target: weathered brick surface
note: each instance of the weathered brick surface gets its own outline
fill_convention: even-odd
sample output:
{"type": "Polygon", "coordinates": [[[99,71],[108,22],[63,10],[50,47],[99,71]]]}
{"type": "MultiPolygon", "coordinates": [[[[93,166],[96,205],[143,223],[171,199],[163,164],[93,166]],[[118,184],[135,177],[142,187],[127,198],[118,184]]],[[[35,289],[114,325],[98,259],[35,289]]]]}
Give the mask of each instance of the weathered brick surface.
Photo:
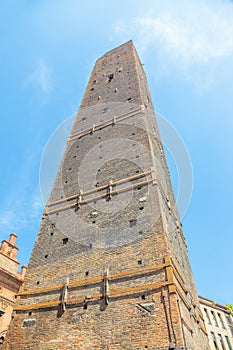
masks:
{"type": "MultiPolygon", "coordinates": [[[[149,91],[144,72],[132,43],[131,41],[108,53],[97,61],[91,76],[71,133],[74,137],[68,142],[51,194],[49,202],[60,201],[81,191],[85,192],[115,181],[153,170],[145,176],[120,183],[112,187],[119,192],[110,198],[105,196],[64,210],[58,208],[74,203],[77,199],[46,206],[46,211],[55,210],[43,218],[30,261],[28,273],[22,291],[63,284],[69,279],[69,283],[103,276],[107,268],[110,275],[164,263],[165,256],[171,256],[180,272],[180,277],[174,277],[174,283],[184,283],[192,299],[190,310],[186,301],[189,296],[178,292],[166,285],[145,289],[146,285],[166,282],[170,273],[164,268],[148,273],[141,272],[132,276],[124,276],[109,280],[110,302],[106,304],[103,293],[104,285],[103,280],[73,287],[68,289],[68,299],[82,298],[72,304],[67,303],[67,310],[61,315],[58,311],[58,306],[15,311],[4,349],[12,350],[33,349],[78,349],[125,350],[138,349],[163,350],[168,349],[170,343],[175,343],[177,348],[193,350],[208,349],[206,337],[195,314],[197,310],[198,302],[187,253],[187,249],[183,235],[178,223],[178,215],[173,194],[149,91]],[[135,113],[120,121],[114,119],[126,113],[135,113]],[[96,130],[97,125],[112,120],[111,124],[96,130]],[[90,128],[93,130],[80,136],[75,134],[90,128]],[[117,290],[126,291],[116,295],[117,290]],[[123,187],[127,187],[126,191],[121,191],[123,187]]],[[[35,294],[24,295],[19,298],[18,305],[25,305],[60,300],[62,287],[52,291],[35,294]]],[[[84,195],[83,199],[105,194],[106,189],[84,195]]]]}

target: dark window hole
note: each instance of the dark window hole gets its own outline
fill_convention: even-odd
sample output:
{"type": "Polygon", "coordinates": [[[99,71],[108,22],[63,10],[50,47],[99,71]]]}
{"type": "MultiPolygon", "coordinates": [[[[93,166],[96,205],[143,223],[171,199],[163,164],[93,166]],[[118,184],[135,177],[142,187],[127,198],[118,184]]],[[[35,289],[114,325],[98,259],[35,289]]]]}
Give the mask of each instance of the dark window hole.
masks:
{"type": "Polygon", "coordinates": [[[100,139],[101,139],[101,136],[97,137],[100,139]]]}
{"type": "Polygon", "coordinates": [[[63,238],[62,241],[64,245],[68,243],[68,238],[63,238]]]}
{"type": "Polygon", "coordinates": [[[137,220],[135,219],[131,219],[133,220],[129,220],[130,227],[132,227],[136,226],[136,224],[137,220]]]}
{"type": "Polygon", "coordinates": [[[143,231],[139,231],[139,234],[142,235],[143,233],[143,231]]]}
{"type": "Polygon", "coordinates": [[[132,101],[132,98],[128,98],[127,100],[128,102],[132,101]]]}
{"type": "Polygon", "coordinates": [[[89,275],[89,271],[86,271],[85,274],[85,276],[88,276],[89,275]]]}
{"type": "Polygon", "coordinates": [[[146,298],[147,297],[143,294],[141,297],[142,300],[145,300],[146,298]]]}
{"type": "Polygon", "coordinates": [[[138,160],[139,156],[139,155],[137,155],[136,157],[138,160]]]}
{"type": "Polygon", "coordinates": [[[138,265],[141,265],[142,264],[142,260],[138,260],[138,265]]]}
{"type": "Polygon", "coordinates": [[[79,145],[77,145],[76,148],[79,148],[79,145]]]}
{"type": "Polygon", "coordinates": [[[134,136],[135,134],[133,131],[132,135],[134,136]]]}
{"type": "Polygon", "coordinates": [[[40,283],[40,281],[37,281],[37,285],[41,284],[40,283]]]}
{"type": "Polygon", "coordinates": [[[55,234],[52,232],[50,232],[50,235],[53,236],[55,234]]]}
{"type": "Polygon", "coordinates": [[[69,170],[73,169],[71,168],[70,166],[69,170]]]}
{"type": "Polygon", "coordinates": [[[32,311],[29,311],[28,315],[31,316],[32,315],[32,311]]]}
{"type": "Polygon", "coordinates": [[[96,222],[97,221],[93,220],[92,223],[95,224],[96,222]]]}
{"type": "Polygon", "coordinates": [[[48,258],[48,254],[47,253],[44,257],[47,259],[48,258]]]}
{"type": "Polygon", "coordinates": [[[92,249],[93,245],[91,244],[90,243],[89,248],[92,249]]]}
{"type": "Polygon", "coordinates": [[[145,208],[142,206],[138,208],[140,209],[138,210],[142,210],[141,211],[145,208]]]}
{"type": "Polygon", "coordinates": [[[114,76],[114,74],[110,74],[108,77],[108,81],[109,83],[113,80],[114,76]]]}
{"type": "Polygon", "coordinates": [[[99,159],[102,159],[102,156],[100,156],[99,159]]]}
{"type": "Polygon", "coordinates": [[[92,86],[91,91],[94,91],[94,87],[93,88],[92,86]]]}
{"type": "Polygon", "coordinates": [[[99,169],[96,171],[100,172],[102,170],[99,169]]]}
{"type": "Polygon", "coordinates": [[[76,158],[76,154],[75,156],[72,157],[75,158],[76,158]]]}
{"type": "Polygon", "coordinates": [[[141,190],[141,188],[143,187],[139,186],[138,185],[137,190],[141,190]]]}
{"type": "Polygon", "coordinates": [[[69,183],[67,182],[69,181],[65,181],[65,184],[69,183]]]}
{"type": "Polygon", "coordinates": [[[139,173],[139,170],[136,170],[136,173],[139,173]]]}
{"type": "Polygon", "coordinates": [[[86,311],[87,307],[87,304],[85,303],[83,307],[83,309],[85,309],[86,311]]]}
{"type": "Polygon", "coordinates": [[[86,119],[86,117],[84,117],[83,116],[82,121],[85,121],[86,119]]]}

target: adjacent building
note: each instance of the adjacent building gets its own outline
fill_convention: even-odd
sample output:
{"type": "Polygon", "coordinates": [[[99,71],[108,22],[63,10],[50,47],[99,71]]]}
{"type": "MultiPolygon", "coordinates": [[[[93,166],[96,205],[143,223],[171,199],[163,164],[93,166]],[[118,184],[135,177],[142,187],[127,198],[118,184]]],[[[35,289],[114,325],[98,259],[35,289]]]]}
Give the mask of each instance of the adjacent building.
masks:
{"type": "Polygon", "coordinates": [[[213,301],[202,297],[199,297],[200,304],[203,314],[208,335],[211,350],[233,350],[233,318],[228,309],[224,306],[220,305],[213,301]]]}
{"type": "Polygon", "coordinates": [[[17,256],[18,248],[15,244],[17,236],[14,232],[9,236],[9,240],[3,240],[1,244],[0,251],[0,337],[5,336],[10,322],[11,318],[12,311],[16,301],[15,297],[18,292],[21,285],[22,285],[27,268],[26,266],[22,266],[20,274],[18,271],[19,263],[16,257],[17,256]]]}

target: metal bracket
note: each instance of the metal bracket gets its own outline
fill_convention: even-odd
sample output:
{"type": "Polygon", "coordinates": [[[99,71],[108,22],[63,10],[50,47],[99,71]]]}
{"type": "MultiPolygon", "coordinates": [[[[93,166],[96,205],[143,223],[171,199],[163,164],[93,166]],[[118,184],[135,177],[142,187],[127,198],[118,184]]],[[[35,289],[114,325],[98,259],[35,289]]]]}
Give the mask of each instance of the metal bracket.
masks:
{"type": "Polygon", "coordinates": [[[106,305],[110,304],[109,303],[109,278],[108,280],[109,273],[109,269],[107,268],[104,273],[103,283],[104,281],[103,295],[106,305]]]}
{"type": "Polygon", "coordinates": [[[64,313],[66,309],[66,303],[68,295],[68,290],[69,278],[67,278],[67,280],[63,287],[61,297],[61,312],[64,313]]]}
{"type": "Polygon", "coordinates": [[[112,197],[112,189],[113,191],[112,181],[110,180],[108,184],[108,194],[110,200],[112,197]]]}
{"type": "Polygon", "coordinates": [[[80,192],[77,197],[77,209],[79,209],[81,205],[82,197],[83,199],[82,193],[83,193],[80,189],[80,192]]]}

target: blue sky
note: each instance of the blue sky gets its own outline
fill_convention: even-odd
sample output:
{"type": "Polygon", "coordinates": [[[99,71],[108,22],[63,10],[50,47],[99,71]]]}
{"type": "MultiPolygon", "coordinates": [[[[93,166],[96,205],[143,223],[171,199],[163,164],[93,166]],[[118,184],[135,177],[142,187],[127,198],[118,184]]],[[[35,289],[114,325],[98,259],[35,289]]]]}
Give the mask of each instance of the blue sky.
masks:
{"type": "MultiPolygon", "coordinates": [[[[43,208],[40,195],[39,180],[40,161],[48,139],[60,123],[77,111],[90,73],[96,59],[107,51],[124,42],[133,39],[147,75],[154,104],[155,110],[171,122],[183,139],[190,154],[194,177],[192,200],[188,210],[182,221],[189,248],[189,253],[196,283],[199,294],[222,303],[233,302],[232,257],[233,238],[231,225],[233,192],[232,188],[233,170],[232,158],[233,140],[233,3],[228,0],[215,0],[137,1],[129,0],[113,2],[101,1],[49,0],[22,1],[10,0],[1,4],[0,10],[1,62],[1,138],[0,239],[7,238],[13,230],[18,234],[19,260],[27,264],[36,237],[43,208]]],[[[178,176],[174,163],[170,160],[173,183],[176,189],[178,176]]]]}

